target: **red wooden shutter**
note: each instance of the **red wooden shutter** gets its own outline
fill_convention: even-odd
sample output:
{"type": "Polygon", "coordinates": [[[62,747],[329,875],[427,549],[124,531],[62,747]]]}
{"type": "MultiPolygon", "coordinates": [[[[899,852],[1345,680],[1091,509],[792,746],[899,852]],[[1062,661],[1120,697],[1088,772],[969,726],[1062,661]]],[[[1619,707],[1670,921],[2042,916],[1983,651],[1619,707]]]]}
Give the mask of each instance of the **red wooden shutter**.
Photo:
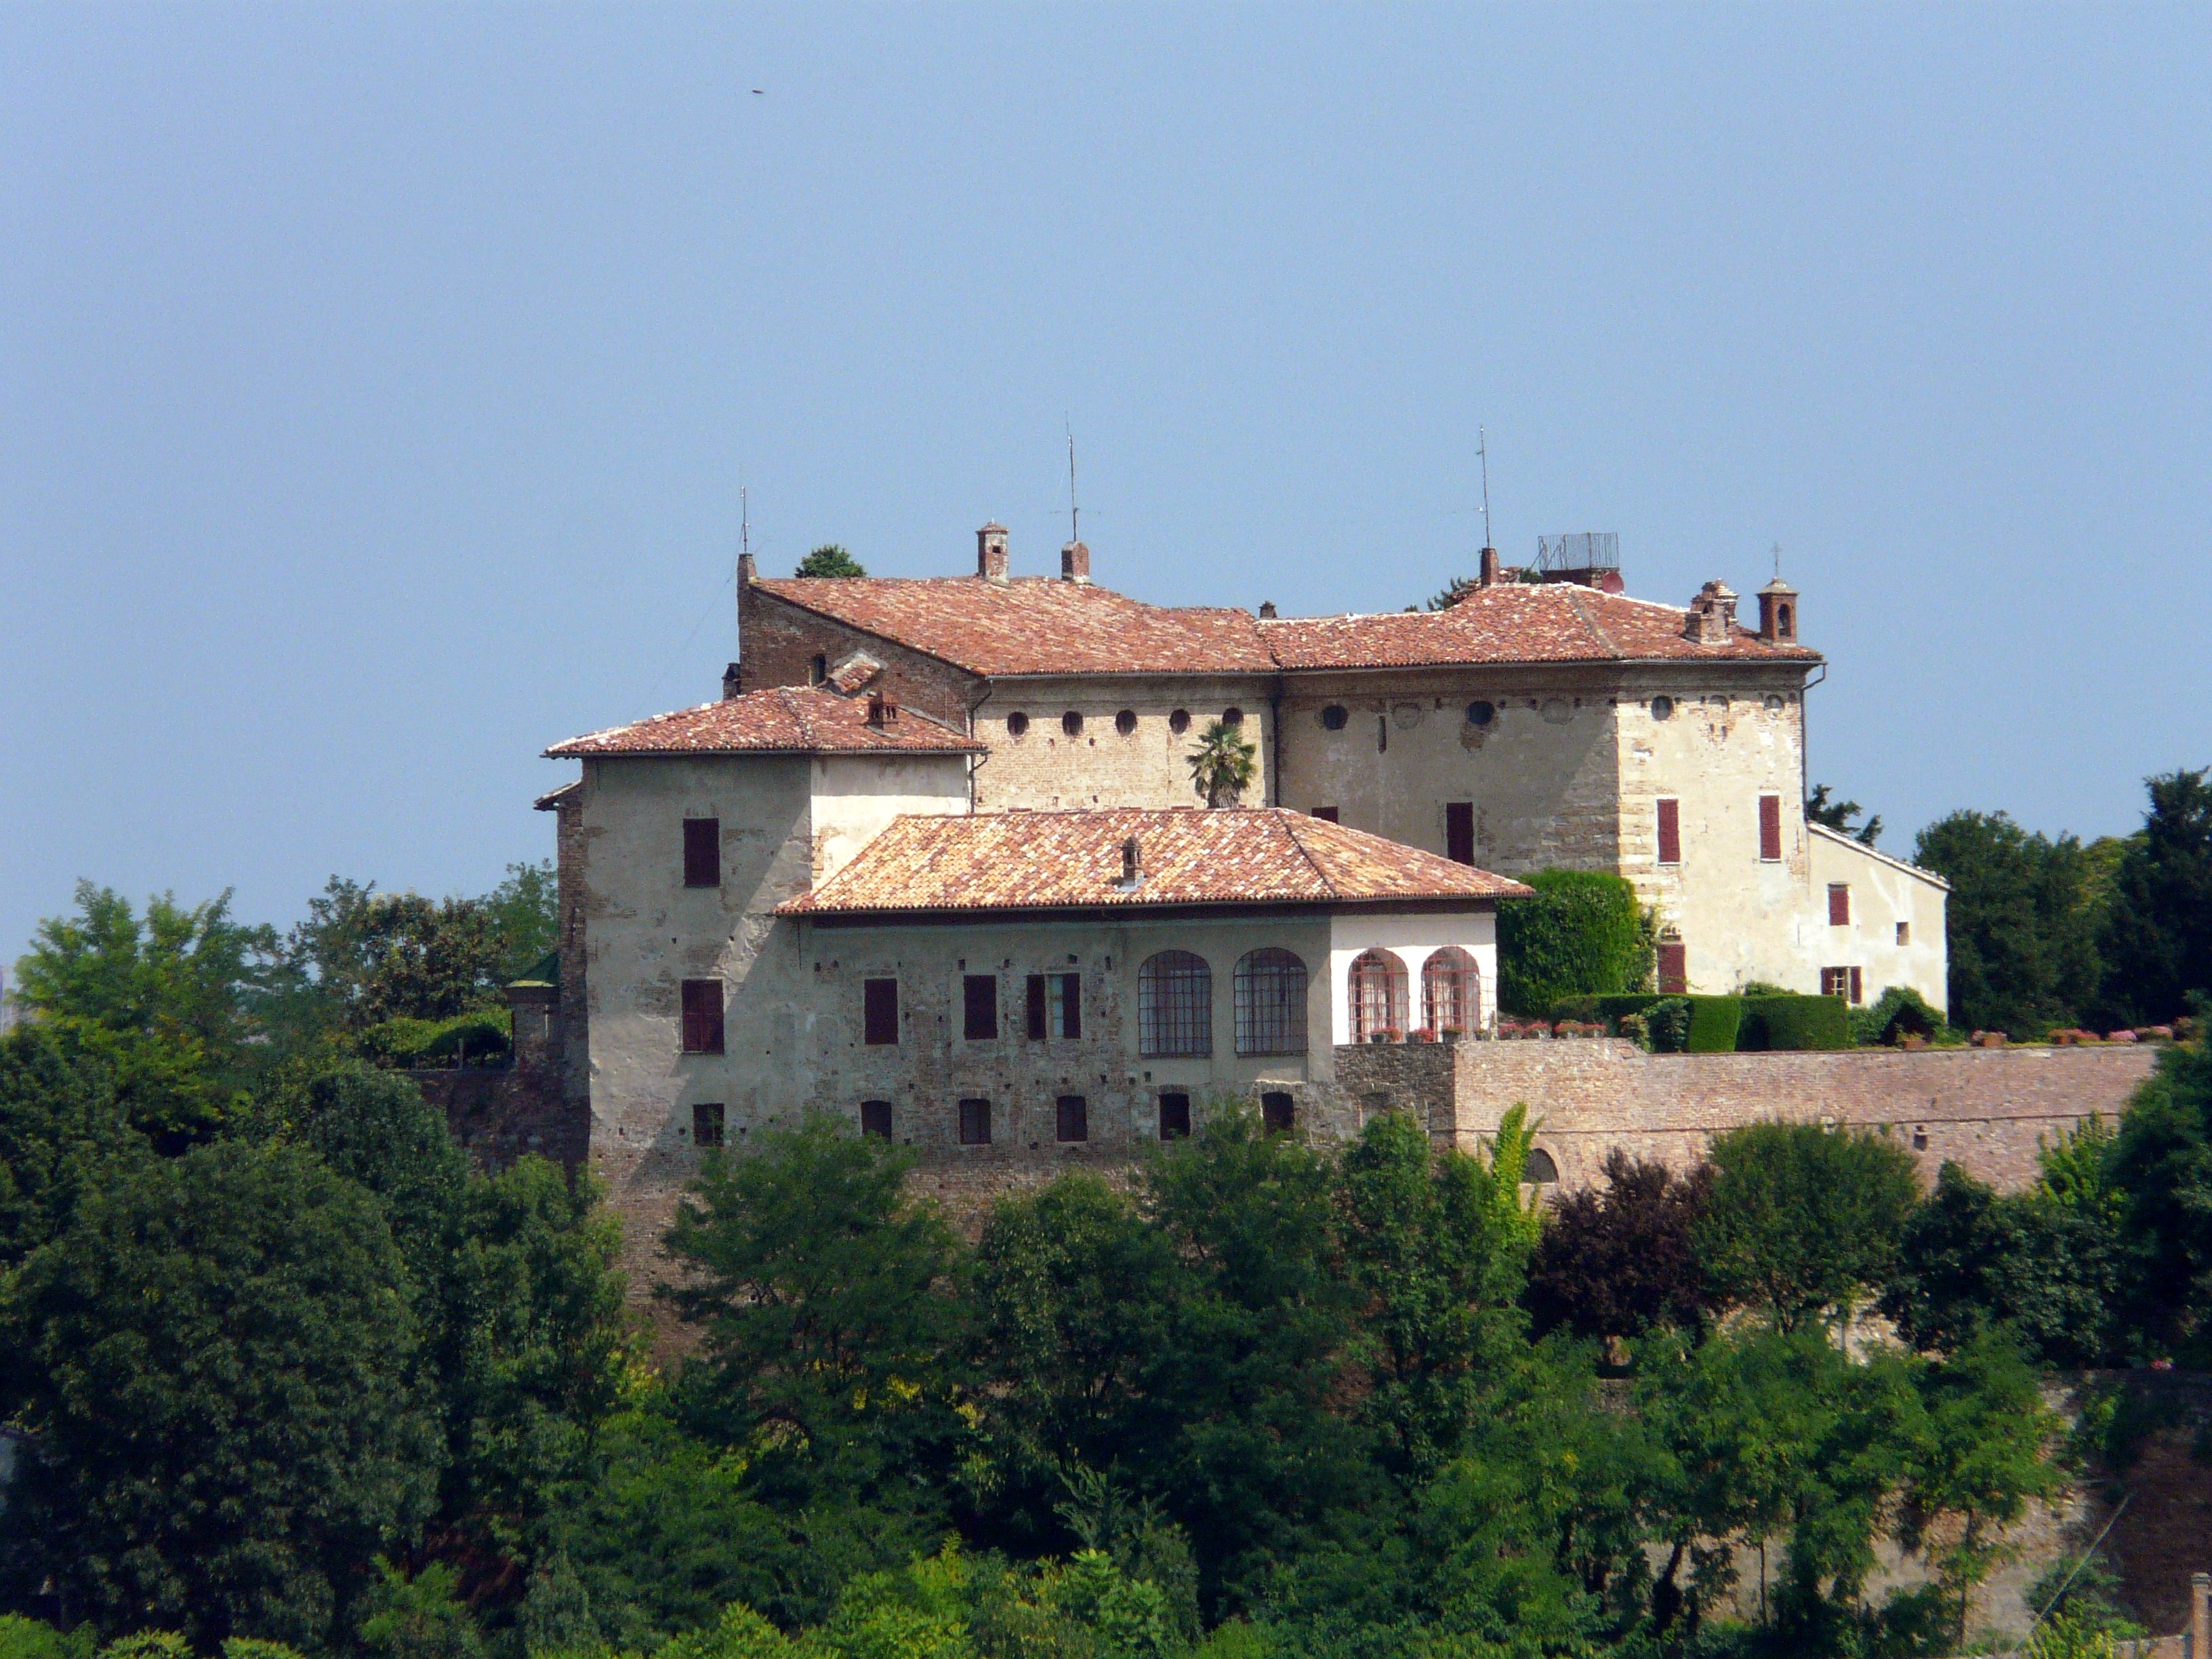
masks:
{"type": "Polygon", "coordinates": [[[1447,855],[1453,861],[1471,866],[1474,862],[1474,824],[1473,803],[1468,802],[1449,802],[1445,805],[1447,842],[1447,855]]]}
{"type": "Polygon", "coordinates": [[[1782,858],[1781,801],[1778,795],[1761,795],[1759,799],[1759,857],[1762,861],[1779,861],[1782,858]]]}
{"type": "Polygon", "coordinates": [[[721,878],[718,818],[688,818],[684,821],[684,878],[686,887],[720,887],[721,878]]]}
{"type": "Polygon", "coordinates": [[[1679,942],[1662,942],[1657,948],[1658,990],[1662,995],[1685,994],[1687,991],[1686,945],[1679,942]]]}
{"type": "Polygon", "coordinates": [[[1045,1041],[1048,1034],[1048,991],[1045,975],[1030,975],[1026,985],[1026,1030],[1028,1037],[1033,1041],[1045,1041]]]}
{"type": "Polygon", "coordinates": [[[869,1045],[896,1045],[898,1041],[898,981],[892,978],[872,978],[864,981],[864,1008],[865,1042],[869,1045]]]}
{"type": "Polygon", "coordinates": [[[1830,884],[1827,890],[1828,902],[1828,921],[1831,926],[1848,926],[1850,921],[1850,889],[1848,884],[1830,884]]]}
{"type": "Polygon", "coordinates": [[[1680,865],[1681,859],[1679,799],[1662,799],[1656,802],[1658,847],[1657,861],[1662,865],[1680,865]]]}
{"type": "Polygon", "coordinates": [[[1863,988],[1862,969],[1856,965],[1849,969],[1849,993],[1850,1003],[1857,1006],[1863,1002],[1863,988]]]}
{"type": "Polygon", "coordinates": [[[683,1052],[696,1054],[720,1054],[724,1052],[723,984],[719,979],[683,981],[681,987],[681,1041],[683,1052]]]}

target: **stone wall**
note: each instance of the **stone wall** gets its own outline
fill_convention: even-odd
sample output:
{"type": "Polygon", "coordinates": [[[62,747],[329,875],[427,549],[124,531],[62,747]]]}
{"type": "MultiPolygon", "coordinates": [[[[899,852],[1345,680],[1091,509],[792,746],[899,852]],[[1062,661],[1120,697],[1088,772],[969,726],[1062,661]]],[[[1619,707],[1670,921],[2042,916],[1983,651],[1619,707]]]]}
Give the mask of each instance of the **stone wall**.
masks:
{"type": "Polygon", "coordinates": [[[903,707],[922,710],[958,730],[966,730],[969,709],[981,694],[984,682],[951,665],[794,605],[748,582],[741,587],[738,600],[740,688],[744,691],[812,684],[812,660],[819,654],[832,666],[854,652],[864,652],[884,665],[873,688],[885,691],[903,707]]]}
{"type": "Polygon", "coordinates": [[[572,1171],[585,1162],[589,1152],[589,1115],[586,1108],[564,1097],[559,1073],[544,1066],[520,1065],[512,1066],[412,1071],[408,1073],[429,1103],[444,1112],[450,1131],[479,1170],[493,1174],[526,1155],[535,1154],[572,1171]]]}
{"type": "Polygon", "coordinates": [[[1654,1056],[1622,1040],[1596,1039],[1391,1045],[1338,1051],[1339,1085],[1364,1107],[1412,1109],[1438,1135],[1473,1151],[1516,1103],[1540,1123],[1535,1143],[1554,1158],[1563,1185],[1594,1182],[1613,1146],[1679,1166],[1695,1160],[1715,1133],[1765,1119],[1814,1121],[1892,1133],[1922,1158],[1929,1179],[1947,1158],[1999,1188],[2018,1188],[2036,1178],[2038,1144],[2096,1114],[2112,1122],[2155,1063],[2152,1047],[1842,1051],[1654,1056]]]}

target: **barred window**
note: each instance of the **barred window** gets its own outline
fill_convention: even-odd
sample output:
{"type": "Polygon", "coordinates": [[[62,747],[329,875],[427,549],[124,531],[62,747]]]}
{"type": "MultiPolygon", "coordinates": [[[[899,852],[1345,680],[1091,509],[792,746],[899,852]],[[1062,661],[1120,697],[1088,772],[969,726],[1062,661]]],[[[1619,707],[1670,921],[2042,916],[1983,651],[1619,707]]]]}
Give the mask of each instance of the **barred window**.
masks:
{"type": "Polygon", "coordinates": [[[1212,1054],[1210,967],[1205,958],[1192,952],[1169,950],[1149,957],[1140,965],[1139,983],[1140,1052],[1143,1058],[1208,1056],[1212,1054]]]}
{"type": "Polygon", "coordinates": [[[1307,1052],[1307,968],[1301,959],[1290,951],[1270,947],[1252,951],[1239,960],[1234,971],[1233,982],[1237,1053],[1243,1056],[1300,1054],[1307,1052]]]}
{"type": "Polygon", "coordinates": [[[1389,1034],[1402,1035],[1406,1028],[1407,984],[1404,963],[1392,952],[1377,948],[1366,951],[1353,960],[1349,969],[1348,985],[1352,1041],[1362,1043],[1389,1034]]]}
{"type": "Polygon", "coordinates": [[[1433,951],[1423,966],[1423,1024],[1438,1034],[1449,1030],[1464,1032],[1475,1029],[1480,1021],[1480,975],[1474,958],[1462,948],[1449,946],[1433,951]]]}

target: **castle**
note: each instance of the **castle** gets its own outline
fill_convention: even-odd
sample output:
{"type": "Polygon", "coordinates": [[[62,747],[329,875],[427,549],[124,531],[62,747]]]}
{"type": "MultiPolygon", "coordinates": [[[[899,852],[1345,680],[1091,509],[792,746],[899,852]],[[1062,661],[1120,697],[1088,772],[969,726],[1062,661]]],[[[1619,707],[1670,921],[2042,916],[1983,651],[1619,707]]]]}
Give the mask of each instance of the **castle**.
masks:
{"type": "Polygon", "coordinates": [[[1480,1043],[1496,1023],[1496,907],[1546,866],[1618,872],[1661,919],[1660,989],[1723,992],[1755,980],[1868,1001],[1894,983],[1945,1001],[1944,884],[1804,817],[1806,698],[1824,659],[1799,641],[1798,595],[1778,579],[1758,593],[1755,627],[1717,581],[1680,608],[1628,598],[1612,568],[1551,579],[1502,568],[1493,550],[1446,610],[1316,617],[1148,605],[1094,583],[1083,544],[1064,547],[1058,576],[1015,576],[1003,526],[979,532],[975,574],[940,579],[765,579],[740,562],[738,654],[717,702],[554,744],[581,775],[537,803],[558,816],[558,982],[517,988],[517,1054],[552,1078],[636,1237],[657,1230],[702,1152],[817,1109],[916,1148],[945,1189],[981,1188],[1184,1133],[1211,1097],[1251,1098],[1270,1121],[1346,1133],[1376,1102],[1384,1050],[1414,1063],[1480,1043]],[[1250,743],[1255,773],[1237,808],[1207,809],[1193,792],[1190,750],[1216,721],[1250,743]]]}

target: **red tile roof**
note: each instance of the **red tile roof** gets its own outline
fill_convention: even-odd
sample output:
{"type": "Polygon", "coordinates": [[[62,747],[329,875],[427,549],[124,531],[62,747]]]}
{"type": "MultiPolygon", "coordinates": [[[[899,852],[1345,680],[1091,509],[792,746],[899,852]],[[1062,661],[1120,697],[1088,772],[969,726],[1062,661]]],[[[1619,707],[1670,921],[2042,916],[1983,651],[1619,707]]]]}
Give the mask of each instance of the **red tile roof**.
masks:
{"type": "Polygon", "coordinates": [[[1570,584],[1500,584],[1474,590],[1450,610],[1259,621],[1241,609],[1156,607],[1098,586],[1047,578],[1020,578],[1004,583],[962,578],[767,580],[756,585],[780,599],[988,678],[1030,674],[1272,673],[1279,671],[1508,663],[1669,660],[1818,662],[1820,653],[1799,645],[1769,645],[1739,626],[1728,644],[1696,644],[1683,636],[1685,610],[1570,584]]]}
{"type": "Polygon", "coordinates": [[[1572,584],[1503,584],[1472,590],[1449,610],[1261,621],[1255,627],[1284,670],[1549,662],[1680,660],[1726,661],[1773,660],[1817,662],[1820,653],[1802,646],[1768,644],[1739,626],[1728,644],[1698,644],[1683,636],[1686,611],[1572,584]]]}
{"type": "Polygon", "coordinates": [[[904,816],[895,820],[822,887],[779,907],[782,914],[873,914],[1207,904],[1342,904],[1409,899],[1488,901],[1529,893],[1522,884],[1387,840],[1282,808],[1022,811],[954,817],[904,816]],[[1133,890],[1122,887],[1124,842],[1137,836],[1143,878],[1133,890]]]}
{"type": "Polygon", "coordinates": [[[569,739],[544,751],[550,757],[586,757],[609,755],[886,752],[981,753],[982,747],[959,732],[913,709],[900,709],[895,721],[880,726],[868,723],[869,699],[845,697],[824,690],[790,687],[768,689],[569,739]]]}
{"type": "Polygon", "coordinates": [[[1276,665],[1255,633],[1253,617],[1240,609],[1157,607],[1098,586],[1049,578],[1018,578],[1001,583],[977,577],[774,580],[755,585],[780,599],[986,677],[1070,673],[1273,672],[1276,665]]]}

